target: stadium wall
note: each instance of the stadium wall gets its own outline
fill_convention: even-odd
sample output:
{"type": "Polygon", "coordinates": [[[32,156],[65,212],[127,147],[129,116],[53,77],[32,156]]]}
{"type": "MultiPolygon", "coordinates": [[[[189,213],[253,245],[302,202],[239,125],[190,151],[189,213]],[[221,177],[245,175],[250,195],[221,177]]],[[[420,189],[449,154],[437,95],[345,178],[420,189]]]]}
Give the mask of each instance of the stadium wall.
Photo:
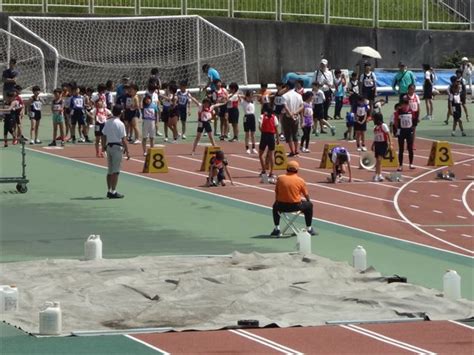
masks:
{"type": "MultiPolygon", "coordinates": [[[[296,71],[314,71],[321,58],[327,58],[332,68],[338,67],[352,69],[360,57],[351,51],[355,46],[368,45],[379,50],[383,58],[376,62],[377,67],[386,68],[395,68],[400,60],[404,61],[411,67],[420,68],[422,63],[429,63],[435,66],[442,61],[444,56],[452,54],[456,50],[469,57],[474,57],[474,31],[433,31],[390,29],[380,29],[334,25],[326,25],[290,22],[279,22],[262,20],[236,19],[216,17],[209,17],[208,20],[229,33],[244,43],[246,50],[248,83],[266,82],[273,83],[281,79],[284,73],[296,71]]],[[[9,14],[0,13],[0,27],[7,29],[9,14]]],[[[32,14],[20,14],[26,16],[32,14]]]]}

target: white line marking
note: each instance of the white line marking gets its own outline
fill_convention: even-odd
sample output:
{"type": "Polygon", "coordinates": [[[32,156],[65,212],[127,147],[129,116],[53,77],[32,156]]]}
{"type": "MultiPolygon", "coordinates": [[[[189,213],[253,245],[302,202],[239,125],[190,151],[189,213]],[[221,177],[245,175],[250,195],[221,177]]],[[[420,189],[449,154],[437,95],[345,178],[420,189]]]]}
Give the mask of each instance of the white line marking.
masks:
{"type": "Polygon", "coordinates": [[[470,235],[465,234],[461,234],[461,236],[468,238],[472,238],[472,236],[470,235]]]}
{"type": "Polygon", "coordinates": [[[470,167],[472,165],[470,164],[461,164],[464,166],[470,167]]]}
{"type": "MultiPolygon", "coordinates": [[[[395,195],[394,198],[394,205],[396,210],[400,217],[408,223],[414,228],[431,238],[439,241],[443,243],[464,251],[472,255],[474,251],[460,246],[456,244],[449,242],[430,233],[418,226],[405,216],[405,215],[401,210],[398,200],[400,196],[404,189],[408,187],[412,182],[422,178],[427,175],[431,173],[431,172],[426,172],[416,177],[412,180],[402,185],[395,195]]],[[[461,164],[465,162],[474,160],[474,157],[454,164],[461,164]]],[[[440,170],[445,167],[440,167],[432,171],[440,170]]]]}
{"type": "MultiPolygon", "coordinates": [[[[311,199],[311,201],[317,203],[348,210],[359,213],[374,216],[378,218],[382,218],[392,220],[403,223],[407,223],[400,219],[375,213],[357,209],[324,201],[315,199],[311,199]]],[[[234,183],[251,188],[265,191],[275,194],[274,190],[247,184],[236,182],[234,183]]],[[[207,175],[199,174],[176,168],[171,168],[169,169],[180,171],[185,173],[189,173],[205,177],[209,176],[207,175]]],[[[186,159],[200,162],[201,160],[196,159],[182,156],[178,156],[178,157],[186,159]]],[[[249,170],[233,167],[233,169],[248,171],[249,170]]],[[[143,163],[145,161],[138,160],[133,158],[129,160],[133,160],[138,161],[143,163]]]]}
{"type": "MultiPolygon", "coordinates": [[[[474,149],[474,147],[472,145],[463,143],[457,143],[449,142],[451,146],[459,145],[460,146],[467,147],[465,148],[458,148],[461,149],[467,150],[466,148],[470,149],[468,150],[474,149]]],[[[431,142],[434,142],[434,140],[428,138],[420,137],[416,137],[417,140],[423,140],[431,142]]],[[[452,151],[454,150],[453,148],[452,151]]]]}
{"type": "Polygon", "coordinates": [[[449,186],[457,188],[458,187],[460,187],[458,185],[454,184],[449,184],[449,186]]]}
{"type": "Polygon", "coordinates": [[[446,230],[444,229],[438,228],[434,229],[441,232],[446,232],[446,230]]]}
{"type": "Polygon", "coordinates": [[[293,353],[276,346],[258,339],[250,336],[243,333],[241,333],[236,330],[229,330],[229,332],[253,341],[278,351],[284,354],[290,355],[293,353]]]}
{"type": "Polygon", "coordinates": [[[467,219],[467,217],[459,215],[457,215],[457,218],[463,219],[467,219]]]}
{"type": "Polygon", "coordinates": [[[386,199],[362,194],[354,192],[336,188],[324,185],[325,184],[320,184],[308,183],[308,182],[305,184],[312,186],[319,187],[343,193],[351,194],[352,195],[370,199],[377,200],[390,203],[391,205],[393,202],[393,200],[386,199]]]}
{"type": "Polygon", "coordinates": [[[467,194],[471,187],[474,186],[474,181],[467,186],[463,192],[462,196],[462,200],[463,204],[466,209],[471,215],[472,216],[474,216],[474,212],[470,207],[467,200],[467,194]]]}
{"type": "Polygon", "coordinates": [[[413,349],[391,341],[386,340],[380,337],[372,335],[364,331],[361,331],[355,328],[345,325],[341,325],[339,326],[353,332],[369,337],[384,343],[406,350],[413,352],[417,354],[424,354],[413,349]]]}
{"type": "Polygon", "coordinates": [[[409,190],[409,192],[414,193],[418,193],[418,191],[416,190],[409,190]]]}
{"type": "Polygon", "coordinates": [[[439,198],[441,196],[434,194],[430,194],[431,197],[439,198]]]}
{"type": "Polygon", "coordinates": [[[133,336],[127,334],[124,336],[136,342],[141,343],[141,344],[158,352],[160,352],[164,354],[165,355],[170,355],[170,353],[169,353],[164,350],[154,346],[146,342],[136,338],[133,336]]]}
{"type": "Polygon", "coordinates": [[[410,205],[410,207],[415,208],[421,208],[417,205],[410,205]]]}
{"type": "Polygon", "coordinates": [[[462,202],[462,200],[454,198],[453,197],[453,201],[460,202],[462,202]]]}
{"type": "Polygon", "coordinates": [[[467,175],[467,178],[474,179],[474,176],[472,175],[467,175]]]}
{"type": "Polygon", "coordinates": [[[287,347],[279,343],[273,341],[269,339],[250,332],[246,331],[242,329],[238,329],[232,332],[237,332],[262,341],[278,347],[279,348],[285,351],[287,351],[291,354],[300,355],[304,354],[297,350],[287,347]]]}
{"type": "Polygon", "coordinates": [[[448,322],[452,323],[459,326],[465,327],[471,330],[474,330],[474,327],[467,324],[462,323],[457,321],[452,320],[448,320],[448,322]]]}
{"type": "MultiPolygon", "coordinates": [[[[340,227],[342,227],[363,233],[367,233],[396,241],[434,250],[466,258],[473,259],[471,256],[457,252],[433,246],[399,238],[376,232],[366,230],[356,227],[320,218],[313,217],[313,220],[319,221],[340,227]]],[[[240,199],[222,195],[220,195],[200,189],[174,183],[156,178],[152,178],[147,176],[125,171],[120,173],[160,183],[166,185],[168,185],[212,196],[230,200],[245,204],[251,205],[270,210],[272,209],[272,207],[240,199]]],[[[29,148],[26,148],[27,150],[38,153],[50,156],[54,158],[58,158],[71,161],[78,163],[95,167],[103,170],[107,170],[107,167],[100,165],[77,159],[46,152],[29,148]]]]}
{"type": "Polygon", "coordinates": [[[415,352],[420,352],[420,354],[436,354],[432,352],[423,348],[418,347],[414,345],[407,343],[401,341],[384,335],[377,332],[373,331],[354,325],[349,325],[349,327],[353,328],[380,338],[409,348],[411,350],[415,352]]]}
{"type": "Polygon", "coordinates": [[[437,210],[433,210],[434,213],[442,214],[444,212],[437,210]]]}

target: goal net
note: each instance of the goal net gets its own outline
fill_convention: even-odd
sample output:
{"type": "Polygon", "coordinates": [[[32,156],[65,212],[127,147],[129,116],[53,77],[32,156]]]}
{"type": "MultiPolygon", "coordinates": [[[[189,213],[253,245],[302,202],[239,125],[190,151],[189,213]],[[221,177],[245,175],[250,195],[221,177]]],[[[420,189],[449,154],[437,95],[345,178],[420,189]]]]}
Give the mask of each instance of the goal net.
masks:
{"type": "Polygon", "coordinates": [[[17,70],[20,72],[16,82],[24,89],[30,89],[34,86],[39,86],[44,92],[46,86],[44,62],[43,52],[36,46],[16,36],[11,34],[0,28],[0,72],[8,68],[10,59],[16,59],[17,63],[17,70]]]}
{"type": "Polygon", "coordinates": [[[95,87],[99,83],[103,83],[109,80],[117,81],[126,73],[141,89],[146,85],[152,68],[158,68],[161,81],[187,80],[190,87],[196,87],[206,82],[207,78],[201,68],[203,64],[208,64],[219,71],[223,81],[228,83],[232,81],[243,84],[247,84],[245,61],[245,50],[242,43],[227,33],[199,16],[176,16],[168,17],[81,18],[33,17],[9,17],[9,27],[11,32],[37,45],[42,49],[46,59],[47,88],[49,92],[63,82],[75,81],[80,85],[95,87]]]}

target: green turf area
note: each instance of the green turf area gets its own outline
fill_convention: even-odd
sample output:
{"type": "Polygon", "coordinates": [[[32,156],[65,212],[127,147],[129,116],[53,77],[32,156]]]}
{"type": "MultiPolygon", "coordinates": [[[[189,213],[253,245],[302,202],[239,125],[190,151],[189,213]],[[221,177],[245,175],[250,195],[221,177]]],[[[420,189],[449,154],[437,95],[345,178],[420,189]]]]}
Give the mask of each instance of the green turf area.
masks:
{"type": "Polygon", "coordinates": [[[0,323],[0,353],[3,355],[23,355],[27,354],[36,355],[66,355],[79,355],[126,354],[143,355],[160,354],[159,352],[151,349],[137,342],[132,341],[123,336],[72,337],[37,338],[27,334],[22,331],[4,323],[0,323]]]}
{"type": "MultiPolygon", "coordinates": [[[[281,2],[281,8],[275,0],[241,0],[233,2],[233,17],[275,20],[277,10],[282,12],[284,20],[319,23],[325,23],[325,0],[297,0],[281,2]]],[[[422,28],[423,12],[423,0],[400,0],[396,2],[384,0],[379,0],[378,6],[379,26],[397,28],[422,28]],[[412,22],[407,23],[403,20],[412,22]]],[[[353,25],[371,27],[373,26],[374,0],[331,0],[328,4],[327,12],[331,24],[353,25]]],[[[204,16],[229,16],[229,0],[215,0],[211,1],[193,0],[186,0],[187,15],[197,14],[204,16]]],[[[149,16],[182,15],[182,2],[178,0],[141,0],[141,15],[149,16]]],[[[437,22],[459,22],[446,8],[433,1],[429,1],[428,10],[429,21],[431,21],[430,28],[435,29],[468,29],[468,25],[446,24],[437,22]]],[[[94,13],[101,15],[120,15],[133,16],[136,12],[135,0],[115,0],[117,1],[96,2],[94,13]]],[[[73,2],[48,2],[48,12],[55,14],[89,14],[89,0],[77,0],[73,2]],[[73,3],[75,6],[66,6],[73,3]]],[[[4,11],[11,12],[36,12],[42,10],[42,0],[30,0],[26,6],[9,5],[20,2],[16,0],[3,0],[4,11]]]]}

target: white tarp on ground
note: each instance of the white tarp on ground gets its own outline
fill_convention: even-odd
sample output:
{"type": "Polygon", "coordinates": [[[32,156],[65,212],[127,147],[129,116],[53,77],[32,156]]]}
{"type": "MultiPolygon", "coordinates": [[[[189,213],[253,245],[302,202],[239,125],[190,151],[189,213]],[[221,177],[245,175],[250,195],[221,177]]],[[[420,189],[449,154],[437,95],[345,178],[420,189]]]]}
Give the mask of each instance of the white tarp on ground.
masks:
{"type": "Polygon", "coordinates": [[[262,326],[273,322],[283,327],[298,325],[320,325],[332,320],[373,320],[403,318],[402,313],[426,312],[431,319],[458,319],[472,316],[473,302],[466,300],[451,301],[441,296],[440,291],[402,283],[389,284],[375,271],[360,273],[347,264],[312,255],[307,257],[297,254],[245,254],[235,253],[230,257],[138,257],[130,259],[110,259],[97,261],[51,260],[2,264],[0,284],[17,284],[20,295],[20,308],[18,312],[1,314],[2,319],[33,333],[38,332],[38,312],[45,301],[60,301],[63,314],[63,332],[68,333],[75,330],[95,330],[149,327],[172,327],[178,330],[189,329],[214,329],[235,325],[238,319],[258,319],[262,326]]]}

